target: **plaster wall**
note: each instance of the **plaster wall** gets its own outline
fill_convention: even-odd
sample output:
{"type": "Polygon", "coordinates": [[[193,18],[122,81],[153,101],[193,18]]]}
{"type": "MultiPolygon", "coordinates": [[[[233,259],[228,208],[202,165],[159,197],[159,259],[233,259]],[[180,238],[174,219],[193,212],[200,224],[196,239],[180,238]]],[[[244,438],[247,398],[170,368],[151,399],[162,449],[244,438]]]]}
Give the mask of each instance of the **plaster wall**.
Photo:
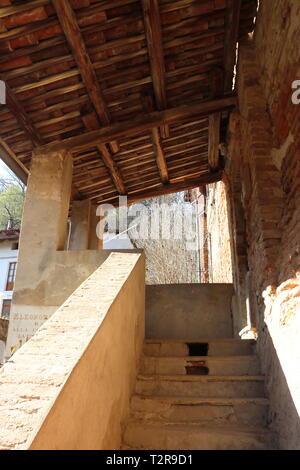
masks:
{"type": "Polygon", "coordinates": [[[144,337],[145,277],[144,255],[135,253],[113,253],[69,298],[51,317],[28,342],[19,349],[0,371],[0,418],[1,424],[0,449],[73,449],[118,449],[121,443],[122,427],[128,415],[130,399],[135,383],[144,337]]]}
{"type": "Polygon", "coordinates": [[[153,339],[190,339],[229,338],[233,337],[233,331],[231,309],[231,304],[233,293],[233,286],[229,284],[175,284],[171,285],[146,285],[146,338],[153,339]]]}
{"type": "MultiPolygon", "coordinates": [[[[16,286],[13,298],[13,308],[12,308],[7,341],[6,354],[7,359],[15,349],[19,347],[32,337],[44,322],[55,312],[80,284],[92,274],[109,256],[114,251],[110,250],[73,250],[71,251],[49,251],[47,262],[42,266],[38,265],[39,276],[35,282],[28,276],[23,278],[21,287],[16,286]]],[[[141,251],[135,250],[127,250],[126,252],[136,253],[141,251]]]]}
{"type": "Polygon", "coordinates": [[[43,148],[36,148],[33,154],[21,228],[18,266],[16,276],[5,357],[10,357],[12,353],[34,335],[38,329],[57,309],[79,285],[103,263],[111,251],[93,250],[87,250],[91,231],[90,220],[95,227],[95,217],[90,217],[91,205],[89,200],[73,202],[73,220],[70,243],[72,250],[64,251],[66,246],[67,222],[69,209],[72,179],[72,156],[66,151],[47,151],[43,148]]]}

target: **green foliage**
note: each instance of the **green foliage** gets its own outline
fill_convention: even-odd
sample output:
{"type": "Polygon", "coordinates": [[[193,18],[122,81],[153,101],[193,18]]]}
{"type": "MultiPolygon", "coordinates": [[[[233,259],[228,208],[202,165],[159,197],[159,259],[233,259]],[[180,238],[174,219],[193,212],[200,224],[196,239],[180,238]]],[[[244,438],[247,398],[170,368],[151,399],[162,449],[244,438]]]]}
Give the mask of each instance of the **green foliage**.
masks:
{"type": "Polygon", "coordinates": [[[24,188],[20,184],[13,182],[6,185],[1,184],[0,195],[0,229],[2,230],[7,228],[14,229],[19,229],[20,227],[23,209],[24,201],[24,188]]]}

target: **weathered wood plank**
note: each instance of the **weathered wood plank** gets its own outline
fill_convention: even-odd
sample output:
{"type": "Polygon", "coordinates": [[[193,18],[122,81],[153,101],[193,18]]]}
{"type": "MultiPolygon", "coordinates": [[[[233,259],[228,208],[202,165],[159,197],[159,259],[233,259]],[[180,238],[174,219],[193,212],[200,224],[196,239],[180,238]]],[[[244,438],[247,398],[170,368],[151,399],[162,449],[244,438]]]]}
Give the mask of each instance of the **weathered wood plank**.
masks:
{"type": "MultiPolygon", "coordinates": [[[[68,0],[52,0],[62,27],[71,48],[82,78],[85,84],[89,97],[102,124],[107,125],[110,121],[110,117],[108,109],[106,105],[103,93],[98,81],[96,74],[91,62],[82,36],[77,21],[76,16],[68,0]]],[[[118,152],[118,146],[117,142],[111,142],[111,148],[113,152],[118,152]]]]}
{"type": "Polygon", "coordinates": [[[57,25],[57,19],[51,20],[48,19],[44,20],[45,19],[37,21],[34,24],[30,23],[26,25],[14,28],[0,33],[0,42],[6,40],[10,40],[32,34],[43,29],[46,29],[54,27],[57,25]]]}
{"type": "Polygon", "coordinates": [[[35,53],[39,52],[46,49],[54,47],[54,46],[63,44],[66,41],[64,36],[60,35],[60,36],[55,37],[48,40],[45,40],[37,45],[24,47],[11,52],[10,52],[8,56],[7,54],[0,56],[0,63],[6,63],[4,62],[12,61],[18,58],[35,53]]]}
{"type": "Polygon", "coordinates": [[[155,129],[152,129],[152,135],[154,150],[155,150],[156,160],[161,180],[163,183],[167,183],[169,180],[168,170],[164,153],[160,140],[160,136],[157,128],[153,128],[155,129]]]}
{"type": "Polygon", "coordinates": [[[41,145],[44,143],[42,138],[30,119],[22,105],[17,99],[15,95],[8,85],[6,83],[6,104],[10,111],[14,116],[23,130],[26,135],[34,145],[41,145]]]}
{"type": "Polygon", "coordinates": [[[37,8],[45,5],[49,4],[50,0],[35,0],[33,1],[28,1],[23,4],[17,5],[6,6],[2,6],[0,10],[0,18],[4,18],[11,15],[18,14],[22,13],[22,12],[37,8]]]}
{"type": "Polygon", "coordinates": [[[164,195],[189,189],[195,188],[202,184],[207,184],[219,181],[222,179],[222,173],[212,173],[214,174],[207,173],[200,177],[196,178],[187,179],[178,183],[170,183],[159,187],[155,189],[146,190],[132,194],[132,193],[128,195],[128,203],[129,205],[142,200],[150,198],[164,195]]]}
{"type": "MultiPolygon", "coordinates": [[[[210,114],[209,119],[209,130],[208,132],[209,136],[208,157],[208,161],[211,171],[216,171],[219,166],[219,152],[220,136],[221,116],[221,112],[210,114]]],[[[212,98],[216,98],[221,95],[223,90],[224,84],[223,72],[220,68],[216,68],[211,71],[210,77],[212,93],[212,98]]]]}
{"type": "Polygon", "coordinates": [[[240,18],[240,15],[242,0],[227,0],[227,8],[225,22],[225,30],[224,53],[224,67],[225,71],[224,86],[224,91],[231,91],[232,87],[234,68],[236,57],[236,46],[238,38],[240,18]]]}
{"type": "Polygon", "coordinates": [[[105,144],[99,144],[98,148],[102,156],[103,161],[105,165],[108,169],[111,175],[113,181],[118,192],[122,195],[126,194],[126,190],[124,182],[120,171],[117,164],[114,162],[113,158],[105,144]]]}
{"type": "Polygon", "coordinates": [[[218,113],[214,113],[209,116],[209,134],[208,155],[208,159],[209,165],[212,171],[218,168],[219,160],[219,144],[220,132],[221,114],[219,111],[218,113]]]}
{"type": "Polygon", "coordinates": [[[53,143],[53,148],[60,147],[64,147],[71,151],[75,151],[103,143],[106,143],[119,138],[133,136],[140,132],[167,124],[168,125],[201,116],[224,110],[229,110],[236,106],[237,100],[233,94],[228,96],[212,100],[205,101],[192,105],[185,105],[161,111],[157,111],[139,116],[132,120],[112,124],[97,130],[87,132],[84,134],[66,139],[61,142],[53,143]]]}
{"type": "Polygon", "coordinates": [[[80,73],[85,84],[92,103],[102,124],[107,124],[110,122],[110,118],[104,99],[102,92],[85,46],[77,21],[75,14],[68,0],[51,0],[54,6],[63,30],[66,36],[68,42],[71,48],[80,73]]]}
{"type": "MultiPolygon", "coordinates": [[[[143,12],[146,35],[147,44],[150,61],[151,73],[155,99],[156,104],[158,111],[167,108],[167,99],[165,81],[165,73],[164,56],[162,38],[162,32],[158,0],[142,0],[143,12]]],[[[169,131],[167,126],[162,126],[161,131],[162,137],[165,138],[169,136],[169,131]]]]}

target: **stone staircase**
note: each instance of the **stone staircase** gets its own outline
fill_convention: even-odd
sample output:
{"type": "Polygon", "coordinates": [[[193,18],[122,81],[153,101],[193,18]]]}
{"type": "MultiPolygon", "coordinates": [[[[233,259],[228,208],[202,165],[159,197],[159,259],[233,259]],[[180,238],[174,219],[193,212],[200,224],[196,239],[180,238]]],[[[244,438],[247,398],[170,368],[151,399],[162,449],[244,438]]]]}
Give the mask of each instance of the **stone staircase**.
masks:
{"type": "Polygon", "coordinates": [[[264,378],[260,373],[260,366],[255,351],[255,342],[251,340],[227,339],[213,339],[197,341],[171,340],[160,340],[153,339],[145,341],[140,373],[137,378],[136,389],[131,402],[131,414],[124,431],[122,449],[175,450],[179,449],[220,450],[261,450],[274,448],[274,437],[267,427],[268,402],[264,394],[264,378]]]}

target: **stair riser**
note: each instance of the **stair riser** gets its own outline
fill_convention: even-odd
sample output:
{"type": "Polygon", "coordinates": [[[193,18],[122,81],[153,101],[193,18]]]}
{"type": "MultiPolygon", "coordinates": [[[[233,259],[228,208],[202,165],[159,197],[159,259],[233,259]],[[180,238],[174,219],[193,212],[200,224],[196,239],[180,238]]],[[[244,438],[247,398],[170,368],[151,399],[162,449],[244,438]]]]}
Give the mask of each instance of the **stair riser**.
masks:
{"type": "Polygon", "coordinates": [[[133,398],[132,403],[132,417],[138,419],[142,419],[146,421],[153,421],[167,423],[176,423],[199,422],[203,421],[218,424],[239,424],[257,426],[265,426],[267,422],[268,405],[261,405],[250,403],[231,405],[197,404],[193,405],[188,405],[164,403],[157,400],[133,398]]]}
{"type": "Polygon", "coordinates": [[[163,427],[156,426],[155,430],[151,427],[145,426],[145,423],[137,424],[129,424],[126,430],[124,438],[124,443],[132,448],[137,449],[170,450],[174,449],[183,450],[195,449],[196,450],[267,450],[273,448],[271,436],[266,434],[258,435],[251,435],[242,432],[238,434],[236,433],[231,434],[229,429],[227,433],[214,433],[210,432],[193,430],[191,425],[186,431],[180,431],[168,429],[168,430],[163,427]]]}
{"type": "Polygon", "coordinates": [[[160,380],[138,380],[136,386],[136,392],[145,395],[175,396],[196,397],[230,397],[234,398],[251,397],[264,397],[264,386],[263,382],[257,381],[247,381],[243,382],[239,381],[201,382],[187,382],[160,380]]]}
{"type": "MultiPolygon", "coordinates": [[[[169,358],[149,357],[145,356],[142,361],[141,369],[143,374],[174,375],[187,375],[187,367],[193,366],[203,366],[208,375],[220,375],[224,376],[245,375],[260,375],[260,368],[258,359],[254,356],[223,359],[214,359],[210,358],[198,360],[194,358],[184,359],[186,358],[169,358]]],[[[201,375],[200,370],[195,375],[201,375]]],[[[203,368],[201,372],[205,372],[203,368]]],[[[206,376],[206,373],[201,374],[206,376]]]]}
{"type": "MultiPolygon", "coordinates": [[[[208,340],[208,356],[224,356],[247,355],[255,354],[255,342],[249,341],[227,341],[209,342],[208,340]]],[[[166,342],[158,343],[160,342],[146,343],[144,346],[144,353],[149,356],[180,357],[184,357],[189,356],[189,349],[187,343],[166,342]]]]}

